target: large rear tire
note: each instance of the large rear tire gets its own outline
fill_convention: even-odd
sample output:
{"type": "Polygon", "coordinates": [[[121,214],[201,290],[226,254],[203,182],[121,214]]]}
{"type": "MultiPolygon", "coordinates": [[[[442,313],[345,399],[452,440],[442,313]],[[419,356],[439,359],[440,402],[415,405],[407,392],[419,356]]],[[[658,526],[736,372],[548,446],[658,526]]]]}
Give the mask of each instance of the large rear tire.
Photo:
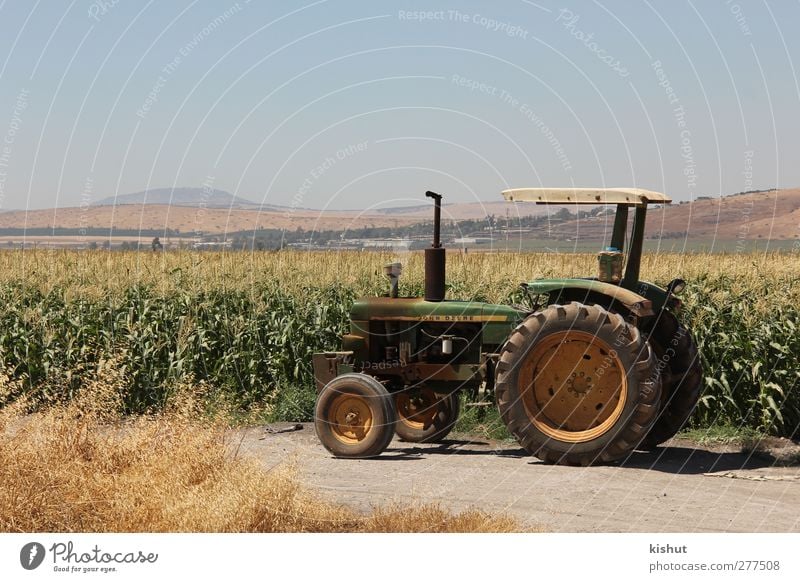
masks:
{"type": "Polygon", "coordinates": [[[662,390],[660,411],[655,423],[643,442],[645,446],[654,447],[670,439],[686,425],[699,399],[702,388],[703,370],[697,348],[688,329],[679,323],[675,315],[663,310],[646,332],[656,355],[658,372],[661,378],[662,390]]]}
{"type": "Polygon", "coordinates": [[[511,334],[502,349],[497,369],[496,393],[501,416],[508,428],[526,451],[549,463],[587,466],[599,462],[610,462],[625,457],[643,440],[655,421],[660,401],[660,382],[655,370],[655,358],[648,344],[635,326],[627,324],[619,314],[612,313],[597,305],[586,305],[574,302],[564,305],[553,305],[526,318],[511,334]]]}
{"type": "Polygon", "coordinates": [[[384,451],[393,438],[396,415],[393,399],[383,385],[373,377],[357,373],[352,373],[339,376],[330,381],[322,390],[318,396],[315,408],[315,429],[318,437],[327,450],[337,457],[356,458],[374,457],[384,451]]]}
{"type": "Polygon", "coordinates": [[[439,442],[447,436],[455,425],[459,415],[460,405],[457,393],[444,394],[438,394],[426,386],[396,393],[395,402],[397,413],[396,433],[403,441],[431,443],[439,442]]]}

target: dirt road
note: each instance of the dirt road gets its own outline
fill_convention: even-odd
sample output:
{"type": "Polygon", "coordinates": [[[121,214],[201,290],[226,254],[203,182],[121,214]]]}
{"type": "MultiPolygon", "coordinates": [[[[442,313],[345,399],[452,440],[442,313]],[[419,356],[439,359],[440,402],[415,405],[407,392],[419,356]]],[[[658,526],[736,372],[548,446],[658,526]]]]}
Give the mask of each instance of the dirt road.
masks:
{"type": "MultiPolygon", "coordinates": [[[[453,438],[441,444],[419,445],[394,440],[382,457],[368,460],[333,459],[315,438],[313,425],[307,424],[300,431],[267,435],[262,427],[243,432],[242,450],[257,457],[268,467],[296,458],[305,483],[329,498],[364,510],[391,502],[435,502],[457,511],[472,507],[516,516],[523,525],[558,532],[800,532],[800,467],[778,467],[768,458],[747,455],[733,450],[701,448],[679,439],[653,453],[637,452],[621,466],[578,468],[546,465],[527,455],[514,443],[494,443],[453,438]]],[[[271,425],[278,429],[289,425],[271,425]]]]}

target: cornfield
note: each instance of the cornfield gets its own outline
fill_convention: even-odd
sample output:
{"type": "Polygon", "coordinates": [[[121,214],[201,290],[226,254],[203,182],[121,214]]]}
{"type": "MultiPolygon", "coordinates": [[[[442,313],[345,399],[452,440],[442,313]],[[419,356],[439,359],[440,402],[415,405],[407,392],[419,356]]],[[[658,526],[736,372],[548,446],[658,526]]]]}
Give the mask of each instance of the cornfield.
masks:
{"type": "MultiPolygon", "coordinates": [[[[207,383],[206,405],[232,407],[243,413],[265,414],[272,419],[310,420],[314,399],[311,353],[336,348],[348,324],[348,310],[356,296],[382,294],[387,286],[380,273],[383,263],[399,259],[405,264],[400,294],[417,295],[422,293],[423,267],[420,253],[401,256],[378,252],[124,253],[30,250],[0,252],[0,362],[16,388],[0,396],[3,405],[25,396],[31,408],[70,401],[85,378],[95,375],[102,363],[113,360],[119,367],[124,408],[127,413],[160,411],[177,385],[190,379],[207,383]]],[[[701,351],[706,374],[704,392],[692,421],[695,426],[726,423],[792,437],[800,424],[800,263],[796,254],[647,254],[642,262],[642,278],[663,285],[678,275],[688,280],[682,319],[691,328],[701,351]]],[[[449,297],[503,303],[519,301],[518,283],[538,277],[591,276],[597,267],[595,255],[491,253],[448,256],[449,297]]]]}

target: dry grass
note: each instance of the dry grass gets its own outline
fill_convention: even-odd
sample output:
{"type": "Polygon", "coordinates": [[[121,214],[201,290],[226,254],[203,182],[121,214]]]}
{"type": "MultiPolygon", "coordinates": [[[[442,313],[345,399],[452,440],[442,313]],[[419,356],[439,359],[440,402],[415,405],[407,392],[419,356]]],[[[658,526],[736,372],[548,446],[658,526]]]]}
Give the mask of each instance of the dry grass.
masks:
{"type": "MultiPolygon", "coordinates": [[[[72,403],[31,416],[23,416],[24,404],[20,402],[0,412],[0,531],[7,532],[512,532],[522,529],[513,519],[469,511],[455,515],[435,506],[393,507],[362,515],[341,505],[330,503],[299,484],[296,467],[290,464],[268,472],[254,459],[240,456],[223,421],[199,421],[192,394],[181,392],[167,412],[157,416],[118,420],[117,367],[110,361],[98,379],[90,382],[72,403]]],[[[1,376],[0,390],[12,389],[6,376],[1,376]]]]}

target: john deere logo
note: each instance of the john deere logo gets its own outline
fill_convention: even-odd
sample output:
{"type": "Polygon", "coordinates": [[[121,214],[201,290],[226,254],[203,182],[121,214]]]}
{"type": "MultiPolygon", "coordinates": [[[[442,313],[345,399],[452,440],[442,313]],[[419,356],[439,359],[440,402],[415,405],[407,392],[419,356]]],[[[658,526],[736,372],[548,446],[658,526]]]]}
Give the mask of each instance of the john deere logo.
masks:
{"type": "Polygon", "coordinates": [[[27,570],[33,570],[40,566],[44,559],[45,555],[45,549],[43,545],[37,542],[31,542],[24,545],[20,553],[20,562],[23,568],[27,570]]]}

